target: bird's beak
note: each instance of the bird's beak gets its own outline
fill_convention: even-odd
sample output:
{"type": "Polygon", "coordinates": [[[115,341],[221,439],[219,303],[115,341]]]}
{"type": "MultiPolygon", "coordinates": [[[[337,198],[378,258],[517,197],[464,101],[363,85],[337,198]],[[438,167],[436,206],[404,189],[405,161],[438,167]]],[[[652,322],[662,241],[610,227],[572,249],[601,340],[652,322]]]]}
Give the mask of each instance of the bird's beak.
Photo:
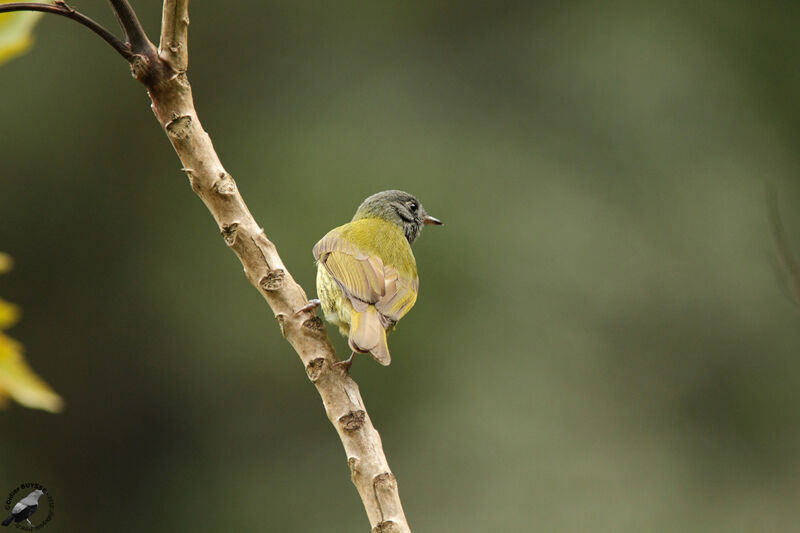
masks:
{"type": "Polygon", "coordinates": [[[426,215],[423,219],[423,223],[427,225],[443,225],[443,222],[429,215],[426,215]]]}

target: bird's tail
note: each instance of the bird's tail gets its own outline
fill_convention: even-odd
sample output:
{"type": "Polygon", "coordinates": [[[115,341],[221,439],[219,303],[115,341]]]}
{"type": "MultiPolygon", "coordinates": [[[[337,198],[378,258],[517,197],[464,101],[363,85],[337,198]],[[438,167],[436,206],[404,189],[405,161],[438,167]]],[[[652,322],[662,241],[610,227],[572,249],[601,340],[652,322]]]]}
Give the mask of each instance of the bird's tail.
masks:
{"type": "Polygon", "coordinates": [[[374,359],[384,366],[389,366],[391,359],[386,338],[386,333],[378,311],[372,306],[368,306],[365,312],[352,311],[348,341],[350,348],[357,352],[366,353],[370,353],[374,359]]]}
{"type": "Polygon", "coordinates": [[[2,522],[2,526],[6,526],[10,525],[13,520],[14,517],[13,514],[11,514],[2,522]]]}

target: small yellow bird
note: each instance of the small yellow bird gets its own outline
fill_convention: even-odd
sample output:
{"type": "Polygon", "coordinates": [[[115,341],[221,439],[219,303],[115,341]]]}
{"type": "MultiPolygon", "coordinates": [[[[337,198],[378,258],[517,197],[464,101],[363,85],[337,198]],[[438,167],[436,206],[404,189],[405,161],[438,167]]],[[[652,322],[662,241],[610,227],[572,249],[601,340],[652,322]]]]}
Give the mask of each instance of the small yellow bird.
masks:
{"type": "Polygon", "coordinates": [[[313,247],[313,255],[317,262],[317,299],[297,312],[309,310],[321,304],[326,320],[338,326],[342,335],[347,336],[352,353],[348,360],[337,363],[348,370],[356,353],[370,353],[381,365],[389,365],[391,361],[386,338],[398,322],[413,306],[417,298],[419,283],[415,259],[410,246],[419,235],[424,224],[442,225],[441,221],[429,215],[413,195],[397,190],[388,190],[371,195],[361,204],[351,222],[330,231],[313,247]]]}

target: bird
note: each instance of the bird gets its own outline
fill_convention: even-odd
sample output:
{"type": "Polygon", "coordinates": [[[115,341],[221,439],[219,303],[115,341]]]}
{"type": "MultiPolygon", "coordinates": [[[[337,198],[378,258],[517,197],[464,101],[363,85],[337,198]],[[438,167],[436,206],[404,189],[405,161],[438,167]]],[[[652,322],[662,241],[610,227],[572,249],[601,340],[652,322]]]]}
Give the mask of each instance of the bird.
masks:
{"type": "Polygon", "coordinates": [[[13,507],[11,514],[2,522],[2,526],[7,526],[14,522],[20,522],[25,520],[32,526],[29,517],[37,510],[39,497],[43,494],[43,490],[37,489],[30,493],[13,507]]]}
{"type": "Polygon", "coordinates": [[[394,330],[396,324],[415,305],[419,287],[417,268],[411,245],[419,236],[424,225],[443,225],[441,221],[429,215],[415,196],[399,190],[387,190],[371,195],[361,203],[351,221],[328,232],[312,249],[317,265],[316,285],[318,297],[296,313],[315,309],[320,305],[327,321],[337,326],[343,336],[347,337],[352,354],[347,360],[336,362],[348,373],[356,353],[369,353],[380,365],[390,365],[391,358],[387,343],[387,334],[394,330]]]}

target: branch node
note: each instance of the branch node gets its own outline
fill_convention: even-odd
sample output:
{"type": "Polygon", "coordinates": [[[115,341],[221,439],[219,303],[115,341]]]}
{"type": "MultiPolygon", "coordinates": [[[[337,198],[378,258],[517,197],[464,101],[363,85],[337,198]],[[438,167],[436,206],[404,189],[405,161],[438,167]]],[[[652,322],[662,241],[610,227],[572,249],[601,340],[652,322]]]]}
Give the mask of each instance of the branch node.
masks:
{"type": "Polygon", "coordinates": [[[214,189],[219,195],[224,196],[233,196],[236,191],[235,181],[224,170],[219,173],[219,178],[214,185],[214,189]]]}
{"type": "Polygon", "coordinates": [[[282,269],[275,269],[267,271],[269,272],[259,280],[259,286],[266,291],[276,291],[282,289],[285,283],[285,271],[282,269]]]}
{"type": "Polygon", "coordinates": [[[379,523],[373,528],[371,533],[399,533],[401,530],[397,524],[393,521],[389,520],[387,521],[383,521],[379,523]]]}
{"type": "Polygon", "coordinates": [[[381,491],[393,491],[397,489],[397,484],[395,476],[390,472],[385,472],[378,475],[374,478],[373,482],[376,492],[381,491]]]}
{"type": "Polygon", "coordinates": [[[351,411],[345,415],[341,416],[338,420],[344,431],[351,432],[359,430],[363,425],[366,418],[366,414],[364,410],[354,410],[356,411],[351,411]]]}
{"type": "Polygon", "coordinates": [[[189,115],[181,115],[175,117],[166,124],[165,129],[171,140],[174,142],[180,141],[186,139],[189,135],[192,123],[192,117],[189,115]]]}
{"type": "Polygon", "coordinates": [[[324,325],[321,319],[317,316],[313,316],[303,322],[302,327],[303,327],[315,332],[320,332],[325,330],[324,325]]]}
{"type": "Polygon", "coordinates": [[[311,382],[315,382],[319,379],[323,370],[325,364],[325,360],[322,356],[314,359],[306,365],[306,372],[311,382]]]}
{"type": "Polygon", "coordinates": [[[148,78],[151,70],[150,60],[145,55],[139,54],[133,54],[130,59],[130,66],[131,74],[137,81],[142,81],[148,78]]]}
{"type": "Polygon", "coordinates": [[[221,233],[225,242],[229,247],[233,247],[236,243],[239,224],[237,221],[232,223],[223,225],[221,233]]]}
{"type": "Polygon", "coordinates": [[[76,13],[76,10],[67,4],[65,1],[61,0],[56,0],[52,3],[57,6],[65,10],[70,13],[76,13]]]}

